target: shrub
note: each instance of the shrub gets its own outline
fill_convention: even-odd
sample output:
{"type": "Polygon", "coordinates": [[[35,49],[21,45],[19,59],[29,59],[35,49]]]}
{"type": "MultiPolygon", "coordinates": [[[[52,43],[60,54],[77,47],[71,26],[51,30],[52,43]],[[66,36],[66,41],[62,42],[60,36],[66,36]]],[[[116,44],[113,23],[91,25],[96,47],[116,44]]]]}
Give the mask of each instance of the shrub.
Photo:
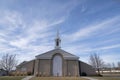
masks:
{"type": "Polygon", "coordinates": [[[28,71],[30,72],[27,72],[27,75],[32,75],[32,72],[28,71]]]}
{"type": "Polygon", "coordinates": [[[82,72],[81,76],[86,76],[88,75],[84,72],[82,72]]]}

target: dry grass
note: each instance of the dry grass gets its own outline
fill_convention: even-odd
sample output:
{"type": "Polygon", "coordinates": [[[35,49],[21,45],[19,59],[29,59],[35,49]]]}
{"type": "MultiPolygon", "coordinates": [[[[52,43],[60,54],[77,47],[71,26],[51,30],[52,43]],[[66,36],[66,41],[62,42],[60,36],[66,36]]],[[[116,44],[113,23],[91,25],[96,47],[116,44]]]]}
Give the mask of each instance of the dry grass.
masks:
{"type": "Polygon", "coordinates": [[[120,80],[120,77],[92,77],[97,79],[100,80],[120,80]]]}
{"type": "Polygon", "coordinates": [[[0,80],[20,80],[25,77],[21,76],[0,76],[0,80]]]}
{"type": "Polygon", "coordinates": [[[118,77],[119,76],[120,78],[120,74],[101,74],[105,77],[118,77]]]}
{"type": "Polygon", "coordinates": [[[83,78],[78,77],[34,77],[31,79],[29,80],[88,80],[83,78]]]}

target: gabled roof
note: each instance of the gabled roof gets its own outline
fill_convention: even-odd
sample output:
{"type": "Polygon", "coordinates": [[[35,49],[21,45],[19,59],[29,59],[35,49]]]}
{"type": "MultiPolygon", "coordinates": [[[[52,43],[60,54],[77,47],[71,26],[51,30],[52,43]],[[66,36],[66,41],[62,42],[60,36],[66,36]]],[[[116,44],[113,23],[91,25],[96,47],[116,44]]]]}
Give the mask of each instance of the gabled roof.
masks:
{"type": "Polygon", "coordinates": [[[76,56],[63,50],[59,48],[58,49],[54,49],[45,53],[41,54],[36,56],[36,59],[52,59],[52,56],[57,53],[61,54],[62,55],[64,59],[73,60],[78,60],[80,58],[76,56]]]}

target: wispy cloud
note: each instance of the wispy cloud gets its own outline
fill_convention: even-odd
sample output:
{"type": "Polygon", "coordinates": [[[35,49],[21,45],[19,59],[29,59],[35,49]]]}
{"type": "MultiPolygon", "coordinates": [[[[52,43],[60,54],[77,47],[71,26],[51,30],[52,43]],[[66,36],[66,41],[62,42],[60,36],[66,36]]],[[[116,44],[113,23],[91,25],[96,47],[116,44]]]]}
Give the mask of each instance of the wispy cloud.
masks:
{"type": "Polygon", "coordinates": [[[47,50],[50,50],[51,46],[48,45],[50,44],[46,44],[49,42],[49,36],[53,35],[53,32],[49,32],[53,29],[59,24],[63,23],[64,22],[66,18],[64,17],[62,17],[62,18],[50,21],[46,19],[43,20],[35,19],[29,24],[25,21],[21,13],[14,11],[5,11],[0,13],[1,15],[0,23],[1,27],[0,28],[1,28],[0,33],[0,48],[1,52],[0,54],[8,53],[9,51],[9,53],[18,54],[19,57],[22,61],[22,57],[24,54],[22,53],[26,53],[26,59],[28,59],[30,60],[32,55],[41,54],[38,52],[43,52],[47,50]],[[35,43],[36,45],[32,44],[35,43]],[[20,56],[19,54],[20,52],[20,56]],[[39,40],[41,41],[38,41],[39,40]],[[28,58],[27,57],[28,55],[28,58]]]}
{"type": "Polygon", "coordinates": [[[94,48],[85,49],[84,51],[92,52],[99,51],[107,50],[116,48],[120,48],[120,44],[116,44],[112,45],[109,45],[100,47],[94,48]]]}
{"type": "Polygon", "coordinates": [[[3,10],[5,11],[1,11],[0,14],[0,18],[1,16],[0,20],[0,24],[2,28],[4,24],[4,27],[7,29],[15,29],[17,27],[22,27],[24,26],[19,26],[23,24],[23,21],[21,19],[21,15],[15,11],[3,10]]]}
{"type": "Polygon", "coordinates": [[[54,26],[63,22],[65,21],[62,19],[57,21],[49,23],[47,22],[49,21],[36,21],[28,27],[28,28],[27,30],[27,26],[25,31],[23,35],[22,33],[22,36],[21,36],[17,39],[10,41],[10,43],[12,46],[16,46],[17,47],[22,48],[26,47],[26,49],[28,45],[31,45],[31,42],[37,40],[35,39],[42,38],[40,39],[45,38],[46,38],[53,34],[53,33],[48,32],[51,28],[52,30],[52,26],[54,26]]]}
{"type": "MultiPolygon", "coordinates": [[[[81,27],[79,30],[72,34],[65,35],[63,36],[69,40],[74,41],[84,39],[90,37],[99,33],[100,31],[101,29],[101,31],[105,29],[109,29],[110,27],[114,27],[112,26],[116,24],[116,20],[118,23],[119,21],[120,16],[117,16],[113,17],[109,19],[101,21],[100,22],[94,23],[91,25],[91,24],[87,26],[86,27],[81,29],[81,27]],[[70,36],[67,35],[72,35],[70,36]],[[72,40],[71,38],[72,36],[72,40]]],[[[99,35],[101,35],[100,33],[99,35]]]]}

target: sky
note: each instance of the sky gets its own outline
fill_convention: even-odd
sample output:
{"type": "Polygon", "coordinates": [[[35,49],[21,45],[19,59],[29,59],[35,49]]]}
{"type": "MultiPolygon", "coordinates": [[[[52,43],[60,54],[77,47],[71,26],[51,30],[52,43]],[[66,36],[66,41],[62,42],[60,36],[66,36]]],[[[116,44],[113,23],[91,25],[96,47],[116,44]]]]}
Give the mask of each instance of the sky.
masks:
{"type": "Polygon", "coordinates": [[[59,29],[60,36],[61,40],[61,48],[66,51],[71,53],[79,57],[80,60],[85,62],[88,63],[90,54],[95,53],[96,53],[102,58],[105,63],[117,63],[120,59],[120,0],[0,0],[0,57],[6,53],[12,54],[16,54],[18,59],[19,63],[23,61],[28,61],[36,58],[35,57],[35,56],[54,49],[55,47],[55,40],[57,29],[59,29]]]}

